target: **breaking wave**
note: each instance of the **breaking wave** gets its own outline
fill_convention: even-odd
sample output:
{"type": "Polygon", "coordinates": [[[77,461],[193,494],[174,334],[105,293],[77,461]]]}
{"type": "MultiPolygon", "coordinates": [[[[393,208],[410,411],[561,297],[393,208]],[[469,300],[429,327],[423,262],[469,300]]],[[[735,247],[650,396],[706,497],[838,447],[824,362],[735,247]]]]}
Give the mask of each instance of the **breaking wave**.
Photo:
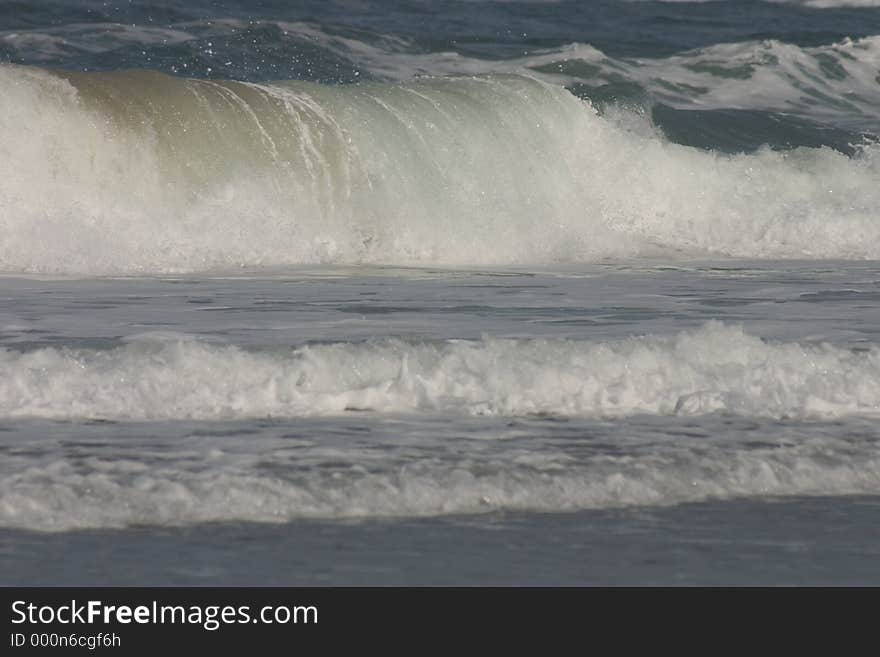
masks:
{"type": "Polygon", "coordinates": [[[186,525],[204,522],[286,522],[299,518],[347,518],[432,516],[514,510],[555,512],[581,509],[663,505],[750,496],[877,494],[880,489],[880,455],[874,442],[855,447],[835,440],[806,442],[786,449],[725,448],[680,449],[652,455],[599,456],[576,460],[565,454],[553,454],[540,463],[527,462],[521,453],[476,460],[471,454],[443,460],[430,455],[404,466],[379,469],[337,459],[326,467],[293,469],[284,476],[265,465],[262,469],[215,451],[203,457],[210,460],[210,468],[172,462],[149,464],[133,459],[89,458],[87,469],[75,462],[59,460],[46,464],[26,466],[0,478],[0,526],[47,531],[158,525],[186,525]]]}
{"type": "Polygon", "coordinates": [[[880,350],[854,351],[828,345],[765,342],[734,327],[711,322],[700,330],[671,337],[650,337],[607,342],[493,339],[411,343],[395,339],[307,346],[285,351],[251,351],[188,340],[136,339],[124,346],[108,350],[41,349],[25,352],[0,350],[0,417],[85,418],[154,420],[169,419],[223,419],[333,415],[352,411],[519,416],[538,413],[565,416],[698,415],[717,412],[780,418],[826,418],[855,414],[872,416],[880,413],[880,350]]]}
{"type": "Polygon", "coordinates": [[[760,258],[880,258],[880,146],[864,144],[850,157],[828,148],[723,155],[669,143],[644,121],[608,119],[562,88],[523,76],[429,78],[404,84],[370,84],[335,87],[299,82],[260,84],[181,79],[143,71],[93,74],[58,72],[7,65],[0,69],[0,225],[0,271],[89,275],[177,272],[314,263],[485,265],[575,262],[659,252],[671,257],[707,253],[760,258]]]}

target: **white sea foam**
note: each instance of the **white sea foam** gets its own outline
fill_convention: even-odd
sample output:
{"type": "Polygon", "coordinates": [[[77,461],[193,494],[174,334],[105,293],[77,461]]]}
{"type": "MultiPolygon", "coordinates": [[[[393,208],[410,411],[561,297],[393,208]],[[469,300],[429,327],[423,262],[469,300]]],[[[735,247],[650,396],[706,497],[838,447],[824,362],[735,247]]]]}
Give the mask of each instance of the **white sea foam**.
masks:
{"type": "Polygon", "coordinates": [[[673,335],[590,342],[567,339],[496,339],[411,342],[393,339],[313,345],[294,349],[250,350],[196,341],[169,334],[143,335],[110,350],[41,348],[24,351],[0,350],[0,418],[15,431],[3,433],[4,458],[0,462],[0,527],[48,531],[211,522],[285,522],[295,519],[429,516],[506,510],[559,511],[775,495],[877,494],[880,490],[880,447],[872,422],[880,411],[880,351],[875,347],[856,351],[823,344],[763,341],[734,327],[711,322],[700,329],[673,335]],[[82,425],[82,418],[115,420],[82,425]],[[188,424],[181,419],[221,421],[188,424]],[[32,418],[74,421],[56,424],[32,418]],[[159,420],[145,426],[130,420],[159,420]]]}
{"type": "Polygon", "coordinates": [[[655,506],[714,499],[762,496],[876,494],[880,491],[880,452],[875,439],[854,443],[816,433],[782,445],[772,441],[760,446],[712,441],[690,444],[684,438],[651,444],[650,449],[627,449],[620,430],[621,450],[591,450],[587,437],[581,452],[563,452],[550,445],[535,445],[529,450],[506,449],[502,440],[480,449],[485,440],[449,449],[431,443],[423,452],[412,446],[399,455],[385,444],[381,462],[363,458],[358,450],[305,450],[291,456],[277,445],[265,455],[220,449],[163,449],[158,457],[147,448],[142,457],[97,454],[37,461],[11,455],[0,474],[0,527],[55,531],[147,525],[185,525],[203,522],[284,522],[299,518],[345,518],[399,516],[430,516],[506,510],[557,511],[638,505],[655,506]]]}
{"type": "Polygon", "coordinates": [[[499,264],[581,261],[651,252],[715,253],[749,257],[880,258],[880,159],[873,145],[851,158],[827,149],[759,153],[729,157],[674,145],[651,133],[622,128],[561,88],[523,77],[453,78],[424,80],[405,85],[368,85],[335,89],[302,83],[255,85],[178,80],[152,73],[65,74],[67,79],[36,69],[0,66],[0,215],[4,237],[0,247],[0,270],[77,274],[180,272],[229,267],[310,263],[499,264]]]}
{"type": "Polygon", "coordinates": [[[251,351],[176,339],[137,339],[124,346],[104,351],[45,348],[26,352],[0,351],[0,417],[138,419],[220,419],[333,415],[354,411],[381,413],[437,412],[458,415],[501,415],[552,414],[574,416],[628,416],[636,414],[689,415],[723,412],[754,416],[819,418],[880,413],[880,351],[855,352],[827,345],[767,343],[736,328],[713,323],[698,331],[669,336],[604,342],[494,339],[413,343],[392,339],[367,342],[308,346],[288,351],[251,351]]]}

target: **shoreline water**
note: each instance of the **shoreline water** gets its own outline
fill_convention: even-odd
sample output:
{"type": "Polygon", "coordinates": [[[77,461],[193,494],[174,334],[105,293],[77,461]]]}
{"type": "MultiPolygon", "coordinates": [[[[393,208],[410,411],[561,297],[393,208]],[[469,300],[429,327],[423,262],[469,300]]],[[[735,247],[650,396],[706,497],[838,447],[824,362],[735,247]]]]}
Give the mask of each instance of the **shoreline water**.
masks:
{"type": "Polygon", "coordinates": [[[674,507],[549,514],[506,513],[483,517],[338,522],[302,521],[281,525],[214,524],[177,528],[141,528],[46,534],[0,530],[0,580],[4,585],[55,586],[718,586],[811,586],[834,585],[875,586],[880,584],[880,536],[873,520],[880,511],[880,497],[751,499],[681,505],[674,507]]]}

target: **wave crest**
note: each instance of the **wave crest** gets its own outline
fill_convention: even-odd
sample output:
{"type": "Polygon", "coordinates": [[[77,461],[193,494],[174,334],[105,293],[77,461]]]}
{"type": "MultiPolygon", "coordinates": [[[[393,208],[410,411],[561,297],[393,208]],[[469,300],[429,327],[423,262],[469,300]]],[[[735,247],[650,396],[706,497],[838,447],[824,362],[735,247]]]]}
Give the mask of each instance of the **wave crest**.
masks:
{"type": "Polygon", "coordinates": [[[852,158],[826,148],[727,156],[670,144],[648,126],[636,129],[597,115],[591,106],[558,87],[521,76],[431,78],[405,84],[334,87],[298,82],[259,84],[178,79],[151,72],[61,73],[7,65],[0,67],[0,149],[0,207],[5,238],[0,246],[0,271],[77,274],[187,272],[248,266],[336,263],[491,265],[586,261],[660,251],[668,255],[714,253],[745,257],[880,258],[880,160],[877,146],[866,145],[852,158]]]}
{"type": "Polygon", "coordinates": [[[723,412],[753,416],[818,418],[880,413],[880,353],[876,348],[858,353],[828,345],[771,344],[744,333],[741,329],[710,322],[703,329],[669,338],[655,337],[609,342],[492,339],[414,344],[397,340],[308,346],[285,352],[245,351],[233,346],[214,346],[194,341],[140,340],[108,351],[41,349],[29,352],[0,351],[0,416],[16,417],[136,419],[221,419],[331,415],[354,411],[514,416],[540,413],[569,416],[694,415],[723,412]]]}

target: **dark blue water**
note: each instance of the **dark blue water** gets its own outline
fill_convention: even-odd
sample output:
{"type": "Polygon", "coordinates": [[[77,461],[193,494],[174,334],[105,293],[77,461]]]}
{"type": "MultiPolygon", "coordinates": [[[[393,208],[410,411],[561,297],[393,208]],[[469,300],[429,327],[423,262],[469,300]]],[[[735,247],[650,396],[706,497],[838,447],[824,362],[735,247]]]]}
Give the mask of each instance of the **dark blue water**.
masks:
{"type": "MultiPolygon", "coordinates": [[[[196,39],[186,47],[158,48],[145,54],[137,43],[119,43],[104,57],[81,54],[58,56],[47,61],[52,65],[108,70],[125,66],[140,66],[169,71],[189,60],[194,75],[205,75],[210,65],[214,76],[254,78],[302,78],[310,73],[301,67],[302,43],[278,27],[281,22],[307,22],[334,34],[372,42],[388,36],[406,40],[406,48],[416,52],[453,51],[463,55],[502,59],[574,42],[589,43],[612,57],[662,57],[719,43],[774,39],[802,46],[815,46],[880,33],[880,7],[816,8],[804,5],[742,0],[696,3],[604,0],[544,2],[440,1],[359,1],[321,0],[290,2],[215,2],[102,2],[93,0],[70,2],[4,2],[0,3],[0,30],[56,30],[63,34],[64,26],[117,24],[155,28],[194,27],[196,33],[211,33],[212,23],[230,18],[245,22],[236,36],[214,42],[215,57],[203,57],[204,39],[196,39]],[[236,60],[224,69],[224,59],[236,60]],[[255,60],[263,60],[259,70],[255,60]]],[[[30,63],[37,61],[32,53],[6,53],[11,62],[30,63]]]]}
{"type": "MultiPolygon", "coordinates": [[[[429,57],[440,53],[472,62],[466,72],[495,72],[515,60],[523,70],[537,70],[570,86],[573,92],[603,107],[609,103],[642,107],[674,142],[732,152],[753,150],[765,143],[777,148],[826,145],[849,154],[864,135],[878,132],[876,105],[880,82],[852,78],[852,54],[835,52],[831,45],[880,35],[880,7],[815,7],[799,2],[726,1],[697,3],[602,0],[587,2],[338,2],[0,2],[0,61],[90,71],[144,68],[181,76],[255,81],[289,79],[336,84],[450,72],[429,57]],[[681,115],[681,109],[701,109],[713,87],[723,88],[733,78],[756,79],[765,73],[773,77],[779,102],[748,102],[739,86],[708,102],[713,114],[681,115]],[[587,44],[605,55],[597,63],[572,60],[564,49],[572,44],[587,44]],[[704,75],[700,84],[680,82],[680,69],[668,58],[684,55],[684,68],[704,75]],[[635,57],[660,62],[656,71],[634,76],[635,57]],[[711,49],[719,44],[741,44],[743,52],[713,55],[711,49]],[[801,59],[770,44],[785,44],[811,50],[801,59]],[[765,55],[750,56],[753,49],[766,50],[765,55]],[[394,59],[393,73],[383,65],[394,59]],[[542,56],[557,50],[558,58],[542,56]]],[[[876,65],[877,41],[866,41],[866,66],[876,65]]]]}

